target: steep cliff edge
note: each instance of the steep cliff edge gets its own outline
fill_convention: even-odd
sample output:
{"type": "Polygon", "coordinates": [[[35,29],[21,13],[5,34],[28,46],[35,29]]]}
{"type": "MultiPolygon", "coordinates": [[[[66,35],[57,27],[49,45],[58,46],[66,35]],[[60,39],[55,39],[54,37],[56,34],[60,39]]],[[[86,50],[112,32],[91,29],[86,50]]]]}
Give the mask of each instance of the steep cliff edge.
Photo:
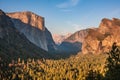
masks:
{"type": "Polygon", "coordinates": [[[64,40],[58,48],[59,51],[62,51],[70,53],[75,52],[75,53],[77,52],[81,52],[81,50],[83,54],[90,54],[88,53],[94,54],[98,54],[108,52],[111,48],[112,44],[115,42],[118,44],[116,45],[120,45],[120,19],[114,18],[112,20],[105,18],[103,19],[102,20],[98,28],[90,28],[78,31],[73,34],[64,40]]]}
{"type": "Polygon", "coordinates": [[[8,59],[16,59],[20,57],[21,58],[27,59],[28,58],[48,58],[50,55],[45,51],[33,44],[23,35],[25,34],[21,34],[15,27],[14,24],[11,20],[11,18],[6,15],[1,9],[0,11],[0,57],[7,60],[8,59]]]}
{"type": "Polygon", "coordinates": [[[8,16],[12,18],[18,19],[22,20],[20,21],[23,22],[23,23],[31,25],[31,26],[39,29],[40,30],[44,31],[45,29],[44,22],[44,18],[40,16],[29,11],[25,11],[23,12],[19,12],[7,13],[8,16]]]}
{"type": "Polygon", "coordinates": [[[7,13],[8,16],[12,18],[13,23],[14,23],[16,28],[27,37],[28,41],[29,40],[36,45],[41,48],[47,51],[53,51],[55,48],[55,44],[52,38],[51,34],[47,29],[44,24],[44,18],[33,13],[28,11],[24,12],[21,12],[7,13]]]}
{"type": "Polygon", "coordinates": [[[107,52],[109,51],[113,43],[116,42],[118,46],[119,44],[120,46],[120,34],[119,36],[120,32],[120,19],[114,18],[112,20],[104,18],[101,22],[99,28],[98,28],[95,30],[91,29],[88,31],[88,35],[86,36],[82,46],[82,53],[85,54],[89,53],[96,54],[107,52]]]}

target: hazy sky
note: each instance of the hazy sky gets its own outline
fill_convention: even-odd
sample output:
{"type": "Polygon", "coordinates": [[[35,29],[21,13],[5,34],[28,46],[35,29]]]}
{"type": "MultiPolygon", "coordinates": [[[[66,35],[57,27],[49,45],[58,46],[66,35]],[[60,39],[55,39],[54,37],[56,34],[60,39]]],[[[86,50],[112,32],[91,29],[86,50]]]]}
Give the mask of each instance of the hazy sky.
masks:
{"type": "Polygon", "coordinates": [[[41,16],[45,17],[45,24],[49,31],[53,33],[61,34],[72,33],[77,31],[81,29],[84,29],[90,27],[98,27],[100,22],[102,18],[110,18],[110,19],[114,17],[119,18],[120,18],[120,0],[0,0],[0,7],[3,11],[7,12],[24,11],[31,11],[41,16]]]}

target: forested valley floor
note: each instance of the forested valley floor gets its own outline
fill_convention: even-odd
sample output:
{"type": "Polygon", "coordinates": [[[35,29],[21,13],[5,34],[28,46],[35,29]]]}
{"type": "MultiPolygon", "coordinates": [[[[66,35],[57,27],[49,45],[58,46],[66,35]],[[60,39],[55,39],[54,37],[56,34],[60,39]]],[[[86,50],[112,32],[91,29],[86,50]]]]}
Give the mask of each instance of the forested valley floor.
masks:
{"type": "Polygon", "coordinates": [[[11,62],[7,62],[0,58],[0,80],[119,80],[120,78],[120,50],[118,47],[114,47],[109,53],[103,54],[99,54],[95,55],[91,54],[82,55],[84,54],[79,54],[75,56],[71,56],[70,58],[66,59],[61,59],[57,60],[51,59],[30,59],[25,60],[18,58],[18,60],[12,60],[11,62]]]}

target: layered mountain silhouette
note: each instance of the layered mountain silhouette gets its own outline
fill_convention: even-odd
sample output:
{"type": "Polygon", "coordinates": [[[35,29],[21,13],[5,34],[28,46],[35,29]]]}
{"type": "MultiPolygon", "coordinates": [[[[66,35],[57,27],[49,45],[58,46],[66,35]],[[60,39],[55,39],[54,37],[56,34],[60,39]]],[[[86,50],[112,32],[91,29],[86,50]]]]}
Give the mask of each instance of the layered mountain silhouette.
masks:
{"type": "Polygon", "coordinates": [[[98,54],[108,52],[111,48],[112,45],[115,41],[119,46],[120,44],[120,19],[114,18],[112,20],[105,18],[101,21],[101,22],[98,28],[90,28],[82,30],[76,32],[66,39],[64,40],[60,46],[61,47],[60,50],[66,52],[69,50],[70,52],[68,53],[72,52],[75,53],[82,52],[84,54],[90,54],[88,53],[94,54],[98,54]],[[72,44],[71,46],[67,44],[72,44]],[[73,51],[70,50],[75,50],[73,51]],[[77,41],[77,45],[76,43],[77,41]],[[71,47],[72,46],[74,47],[71,47]]]}
{"type": "Polygon", "coordinates": [[[65,39],[64,40],[58,47],[58,52],[61,53],[65,53],[63,54],[67,53],[68,55],[71,54],[77,54],[80,50],[81,52],[82,44],[83,42],[88,33],[88,29],[84,30],[81,30],[76,32],[72,34],[68,37],[65,39]]]}
{"type": "Polygon", "coordinates": [[[15,27],[19,32],[24,34],[27,38],[27,39],[39,47],[45,50],[51,52],[49,51],[54,51],[56,46],[55,45],[54,40],[53,42],[52,36],[51,34],[45,26],[44,22],[44,18],[40,16],[37,16],[39,15],[33,13],[29,11],[24,11],[26,12],[19,12],[7,13],[8,16],[11,17],[12,22],[14,23],[15,27]]]}
{"type": "MultiPolygon", "coordinates": [[[[40,48],[34,44],[29,41],[24,34],[17,29],[16,30],[16,25],[18,25],[13,23],[12,19],[5,14],[1,9],[0,11],[0,57],[2,57],[4,59],[17,59],[18,57],[27,59],[28,58],[48,58],[52,55],[49,54],[44,50],[40,48]]],[[[21,25],[23,24],[20,20],[16,20],[16,22],[19,21],[21,22],[21,25]]],[[[23,26],[19,26],[19,27],[23,27],[23,26]]],[[[46,32],[48,34],[50,33],[48,31],[48,33],[46,32]]],[[[47,35],[49,36],[51,35],[49,35],[47,35]]],[[[19,22],[18,24],[19,25],[19,22]]]]}
{"type": "Polygon", "coordinates": [[[102,20],[98,28],[90,28],[78,31],[68,37],[62,36],[58,39],[59,36],[57,36],[57,40],[55,35],[54,37],[54,41],[53,39],[51,34],[47,28],[45,26],[44,22],[44,18],[33,13],[28,11],[22,12],[4,13],[1,9],[0,12],[0,57],[2,57],[6,59],[17,59],[18,57],[25,58],[49,58],[52,56],[47,52],[54,53],[59,53],[63,55],[76,54],[79,52],[81,52],[84,54],[97,54],[104,53],[109,51],[113,43],[116,42],[118,46],[119,44],[120,46],[120,19],[114,18],[112,20],[105,18],[102,20]],[[55,44],[56,41],[57,44],[55,44]]]}

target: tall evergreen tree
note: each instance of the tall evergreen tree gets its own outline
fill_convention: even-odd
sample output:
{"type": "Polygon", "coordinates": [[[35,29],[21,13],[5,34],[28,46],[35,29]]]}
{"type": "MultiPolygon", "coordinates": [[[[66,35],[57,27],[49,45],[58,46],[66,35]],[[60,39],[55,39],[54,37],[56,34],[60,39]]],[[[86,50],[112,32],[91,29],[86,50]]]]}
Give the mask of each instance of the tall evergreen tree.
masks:
{"type": "Polygon", "coordinates": [[[106,80],[120,80],[120,48],[115,44],[117,43],[113,43],[112,49],[111,50],[108,54],[108,57],[106,62],[107,62],[106,66],[107,70],[106,75],[106,80]]]}

